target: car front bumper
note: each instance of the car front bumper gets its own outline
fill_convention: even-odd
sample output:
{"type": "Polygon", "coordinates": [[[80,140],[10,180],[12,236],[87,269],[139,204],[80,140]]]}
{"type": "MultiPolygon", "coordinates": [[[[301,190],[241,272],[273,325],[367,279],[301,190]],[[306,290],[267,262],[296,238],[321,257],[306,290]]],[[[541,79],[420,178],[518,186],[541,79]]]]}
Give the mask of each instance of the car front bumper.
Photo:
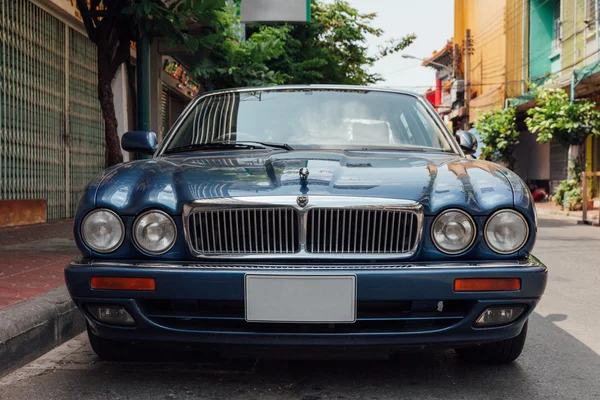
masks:
{"type": "Polygon", "coordinates": [[[329,346],[340,347],[383,346],[393,348],[430,346],[451,348],[507,339],[517,336],[543,294],[547,279],[547,268],[532,255],[527,260],[517,261],[435,264],[418,263],[391,265],[277,265],[235,265],[184,263],[112,262],[75,259],[65,269],[66,283],[72,298],[85,315],[93,332],[103,338],[133,342],[197,343],[213,346],[329,346]],[[358,313],[355,324],[260,324],[244,321],[244,275],[254,272],[264,273],[325,275],[356,274],[358,313]],[[453,285],[456,278],[521,278],[521,290],[498,292],[455,292],[453,285]],[[154,291],[93,290],[90,285],[91,277],[121,277],[154,278],[157,284],[154,291]],[[526,309],[517,320],[505,326],[477,328],[472,325],[486,307],[522,305],[526,309]],[[120,306],[125,308],[135,320],[135,326],[129,327],[108,325],[95,320],[86,308],[89,304],[120,306]]]}

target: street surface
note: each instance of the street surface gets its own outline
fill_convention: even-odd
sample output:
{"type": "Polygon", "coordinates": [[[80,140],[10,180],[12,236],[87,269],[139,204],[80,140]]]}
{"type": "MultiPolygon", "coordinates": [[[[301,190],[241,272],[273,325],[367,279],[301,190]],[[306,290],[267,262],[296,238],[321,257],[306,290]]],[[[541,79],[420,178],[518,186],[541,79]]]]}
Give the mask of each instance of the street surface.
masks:
{"type": "Polygon", "coordinates": [[[354,399],[514,399],[600,399],[600,228],[577,225],[569,220],[542,218],[540,222],[538,241],[534,253],[548,265],[550,273],[546,294],[530,321],[529,334],[525,349],[518,361],[508,366],[487,366],[469,365],[458,361],[453,351],[432,351],[414,354],[405,354],[386,361],[326,361],[244,360],[215,362],[180,353],[157,357],[146,362],[112,363],[99,361],[90,348],[85,335],[81,335],[23,368],[0,380],[0,399],[207,399],[299,399],[303,400],[354,399]]]}

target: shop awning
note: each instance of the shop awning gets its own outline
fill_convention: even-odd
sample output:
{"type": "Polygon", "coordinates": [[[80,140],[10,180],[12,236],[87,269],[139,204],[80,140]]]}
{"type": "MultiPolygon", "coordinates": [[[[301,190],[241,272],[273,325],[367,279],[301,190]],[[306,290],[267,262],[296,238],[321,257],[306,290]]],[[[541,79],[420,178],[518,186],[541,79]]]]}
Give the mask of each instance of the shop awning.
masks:
{"type": "MultiPolygon", "coordinates": [[[[553,82],[553,86],[562,88],[568,92],[571,92],[571,85],[574,85],[575,93],[575,98],[585,97],[590,94],[595,93],[600,85],[600,60],[580,68],[578,68],[568,74],[561,76],[553,82]]],[[[532,92],[528,92],[518,97],[509,100],[509,103],[520,111],[533,107],[535,104],[534,97],[532,92]]],[[[549,79],[545,76],[544,81],[549,79]]]]}
{"type": "Polygon", "coordinates": [[[509,104],[512,106],[519,108],[524,105],[534,100],[534,95],[532,92],[528,92],[518,97],[511,99],[509,99],[509,104]]]}

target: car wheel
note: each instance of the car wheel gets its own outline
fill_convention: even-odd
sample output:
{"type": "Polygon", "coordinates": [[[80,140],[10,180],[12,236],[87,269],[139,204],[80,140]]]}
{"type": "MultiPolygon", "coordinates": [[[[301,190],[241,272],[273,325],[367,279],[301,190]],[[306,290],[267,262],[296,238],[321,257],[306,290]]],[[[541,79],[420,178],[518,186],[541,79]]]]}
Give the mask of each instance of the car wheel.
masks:
{"type": "Polygon", "coordinates": [[[87,326],[87,330],[89,341],[93,350],[102,360],[109,361],[126,361],[135,358],[135,354],[136,354],[134,345],[127,343],[103,338],[93,333],[88,323],[87,326]]]}
{"type": "Polygon", "coordinates": [[[522,351],[526,340],[528,325],[528,321],[526,321],[520,334],[513,338],[497,342],[488,343],[477,346],[454,349],[461,359],[469,362],[493,364],[509,364],[518,358],[522,351]]]}

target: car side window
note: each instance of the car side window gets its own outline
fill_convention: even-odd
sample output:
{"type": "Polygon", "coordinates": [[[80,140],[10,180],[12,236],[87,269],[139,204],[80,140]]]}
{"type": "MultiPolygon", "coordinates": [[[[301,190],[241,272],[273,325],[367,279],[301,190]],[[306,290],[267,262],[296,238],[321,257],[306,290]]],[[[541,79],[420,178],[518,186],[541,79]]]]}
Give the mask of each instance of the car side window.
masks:
{"type": "Polygon", "coordinates": [[[171,148],[186,146],[192,143],[195,131],[195,121],[197,120],[198,108],[197,105],[190,114],[183,120],[182,125],[178,128],[176,136],[175,134],[170,144],[171,148]]]}
{"type": "Polygon", "coordinates": [[[404,137],[405,135],[405,140],[410,144],[414,144],[415,142],[414,138],[409,125],[404,114],[405,113],[401,113],[399,118],[400,124],[403,129],[404,137]]]}
{"type": "Polygon", "coordinates": [[[432,123],[431,118],[427,114],[425,107],[420,103],[416,102],[414,106],[415,114],[417,117],[417,121],[421,128],[423,133],[421,137],[429,139],[427,145],[432,147],[436,147],[447,148],[451,146],[444,137],[440,135],[435,135],[437,127],[432,123]]]}

